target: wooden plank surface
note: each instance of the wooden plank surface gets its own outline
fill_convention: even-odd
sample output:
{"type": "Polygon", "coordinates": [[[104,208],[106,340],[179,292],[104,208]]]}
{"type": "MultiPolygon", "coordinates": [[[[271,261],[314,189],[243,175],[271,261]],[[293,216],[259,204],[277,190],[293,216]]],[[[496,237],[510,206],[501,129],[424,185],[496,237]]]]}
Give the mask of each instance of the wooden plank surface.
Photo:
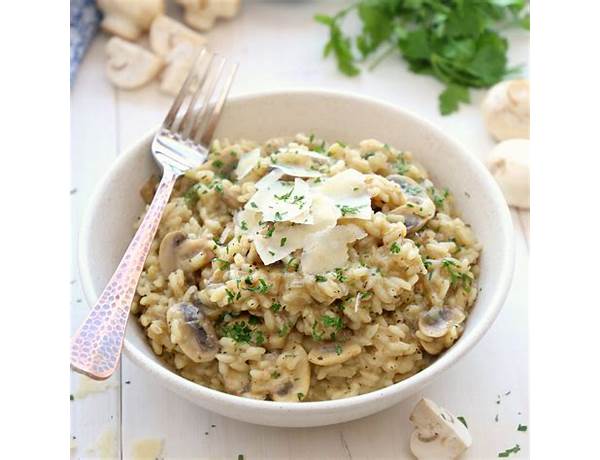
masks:
{"type": "MultiPolygon", "coordinates": [[[[407,418],[418,395],[382,413],[354,422],[316,429],[279,429],[246,424],[218,416],[193,405],[164,389],[125,358],[120,373],[114,376],[108,389],[71,402],[71,430],[79,446],[72,451],[72,458],[131,458],[136,441],[145,438],[161,438],[164,442],[163,457],[171,459],[206,458],[234,458],[243,453],[246,459],[271,458],[367,459],[410,458],[408,436],[411,431],[407,418]],[[98,445],[98,438],[108,440],[110,450],[98,445]]],[[[332,61],[321,61],[321,49],[327,33],[312,20],[313,13],[337,11],[340,2],[247,2],[241,16],[234,21],[222,24],[208,35],[214,48],[240,60],[240,70],[232,94],[297,86],[339,89],[376,97],[409,109],[434,122],[462,142],[478,157],[483,158],[494,142],[485,133],[477,104],[467,107],[449,118],[438,114],[436,98],[441,87],[435,80],[409,73],[397,57],[383,63],[376,71],[353,79],[339,76],[332,61]]],[[[519,442],[522,450],[516,458],[528,458],[528,434],[516,431],[518,423],[527,424],[528,383],[527,311],[529,212],[512,210],[517,248],[516,270],[510,294],[502,312],[491,330],[471,353],[423,392],[457,414],[465,417],[473,434],[474,444],[465,457],[469,459],[497,458],[497,453],[519,442]]],[[[71,195],[72,205],[73,274],[72,331],[80,323],[85,312],[76,269],[76,245],[80,219],[95,185],[117,155],[161,121],[171,99],[159,93],[155,84],[134,92],[114,91],[105,78],[103,48],[106,38],[99,36],[87,54],[72,92],[72,175],[75,192],[71,195]]],[[[520,33],[511,33],[511,62],[526,63],[528,52],[527,35],[520,33]]],[[[77,393],[79,378],[73,377],[72,393],[77,393]]],[[[475,94],[473,100],[479,101],[482,94],[475,94]]]]}

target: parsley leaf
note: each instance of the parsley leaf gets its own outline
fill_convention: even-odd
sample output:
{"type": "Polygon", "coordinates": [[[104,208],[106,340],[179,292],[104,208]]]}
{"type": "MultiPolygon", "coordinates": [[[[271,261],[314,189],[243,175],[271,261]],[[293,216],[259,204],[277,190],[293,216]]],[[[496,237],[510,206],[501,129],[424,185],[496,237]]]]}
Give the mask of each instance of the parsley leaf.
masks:
{"type": "Polygon", "coordinates": [[[360,72],[358,65],[373,57],[367,65],[372,69],[383,59],[394,53],[399,53],[408,63],[409,68],[412,72],[429,75],[443,83],[446,87],[439,99],[440,112],[445,115],[456,111],[461,103],[469,102],[469,88],[488,88],[514,72],[508,65],[507,56],[508,43],[500,32],[507,26],[516,26],[529,30],[529,2],[516,0],[358,0],[334,15],[316,15],[315,20],[328,28],[329,38],[324,47],[324,57],[332,55],[336,59],[339,70],[346,75],[355,76],[360,72]],[[346,34],[342,28],[344,20],[352,12],[356,12],[362,26],[356,35],[346,34]]]}

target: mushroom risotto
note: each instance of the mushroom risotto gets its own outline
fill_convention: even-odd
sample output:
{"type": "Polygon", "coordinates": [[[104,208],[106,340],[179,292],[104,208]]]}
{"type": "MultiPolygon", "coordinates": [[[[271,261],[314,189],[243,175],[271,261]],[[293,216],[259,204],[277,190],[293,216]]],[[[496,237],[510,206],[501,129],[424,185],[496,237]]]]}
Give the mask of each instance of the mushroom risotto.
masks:
{"type": "MultiPolygon", "coordinates": [[[[385,387],[418,373],[461,336],[465,320],[477,296],[478,260],[481,249],[468,225],[456,215],[451,194],[434,184],[410,152],[401,151],[375,140],[363,140],[357,148],[338,142],[330,144],[299,134],[292,142],[279,137],[264,143],[215,141],[207,162],[186,174],[177,184],[152,245],[137,290],[133,311],[143,326],[154,352],[184,377],[205,386],[236,395],[258,399],[295,402],[328,400],[361,394],[385,387]]],[[[150,201],[156,181],[148,181],[141,194],[150,201]]]]}

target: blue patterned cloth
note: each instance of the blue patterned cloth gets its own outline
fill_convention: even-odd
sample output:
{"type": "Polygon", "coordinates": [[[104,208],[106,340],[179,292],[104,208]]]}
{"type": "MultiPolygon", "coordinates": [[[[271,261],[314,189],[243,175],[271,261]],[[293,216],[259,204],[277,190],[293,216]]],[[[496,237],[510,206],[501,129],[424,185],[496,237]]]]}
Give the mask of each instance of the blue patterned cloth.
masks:
{"type": "Polygon", "coordinates": [[[98,28],[101,17],[101,15],[95,4],[95,0],[70,0],[70,84],[73,85],[74,80],[77,70],[88,47],[98,28]]]}

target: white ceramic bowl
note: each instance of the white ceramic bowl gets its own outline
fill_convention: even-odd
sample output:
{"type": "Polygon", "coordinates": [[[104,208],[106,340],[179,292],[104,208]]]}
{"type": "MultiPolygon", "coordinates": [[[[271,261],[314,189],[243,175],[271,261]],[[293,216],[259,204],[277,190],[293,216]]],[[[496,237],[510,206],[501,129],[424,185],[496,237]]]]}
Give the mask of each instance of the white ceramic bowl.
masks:
{"type": "MultiPolygon", "coordinates": [[[[254,400],[222,393],[189,381],[169,370],[152,351],[137,321],[129,320],[124,347],[128,357],[166,387],[197,405],[225,416],[252,423],[284,427],[318,426],[353,420],[386,409],[422,389],[468,352],[490,327],[499,312],[504,301],[512,278],[514,254],[511,218],[503,197],[492,177],[476,158],[467,153],[464,148],[431,124],[401,109],[384,103],[353,95],[311,90],[288,90],[231,98],[228,102],[216,135],[234,140],[241,138],[262,141],[274,136],[292,136],[298,132],[311,133],[328,141],[339,140],[353,145],[366,138],[374,138],[398,148],[411,151],[430,173],[435,183],[449,188],[454,194],[457,206],[483,245],[479,295],[461,338],[429,367],[406,380],[371,393],[339,400],[296,404],[254,400]]],[[[117,265],[133,233],[133,223],[145,207],[138,192],[150,174],[157,171],[149,150],[152,132],[116,160],[96,191],[86,213],[80,235],[80,268],[84,292],[89,303],[94,302],[117,265]]]]}

